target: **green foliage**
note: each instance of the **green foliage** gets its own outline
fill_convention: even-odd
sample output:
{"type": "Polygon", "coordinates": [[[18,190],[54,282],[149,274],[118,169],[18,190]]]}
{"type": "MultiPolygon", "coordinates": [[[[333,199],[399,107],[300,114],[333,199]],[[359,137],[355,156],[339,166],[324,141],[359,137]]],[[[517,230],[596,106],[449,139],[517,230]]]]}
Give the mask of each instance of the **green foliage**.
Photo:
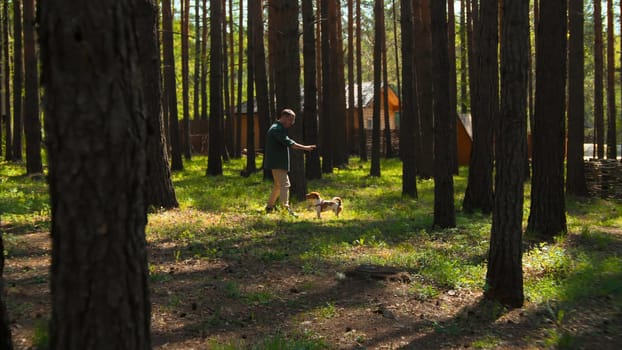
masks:
{"type": "Polygon", "coordinates": [[[33,345],[34,349],[41,350],[48,349],[49,340],[48,329],[48,321],[46,320],[40,319],[36,322],[33,334],[33,345]]]}
{"type": "MultiPolygon", "coordinates": [[[[192,259],[238,262],[261,265],[288,265],[305,276],[333,276],[344,280],[348,269],[361,264],[375,264],[395,267],[408,273],[410,280],[405,293],[420,301],[432,300],[451,290],[482,291],[485,278],[491,219],[489,215],[456,213],[457,228],[432,231],[433,181],[426,180],[418,182],[419,200],[401,196],[401,163],[397,159],[382,160],[383,176],[369,177],[369,164],[352,160],[349,166],[308,182],[308,189],[321,192],[325,197],[340,196],[344,202],[344,210],[340,218],[327,213],[318,221],[313,211],[307,211],[305,202],[292,198],[292,206],[300,214],[299,218],[264,213],[265,200],[273,185],[258,172],[246,178],[238,175],[245,166],[245,159],[226,161],[223,176],[205,177],[206,157],[196,156],[185,164],[185,170],[172,175],[181,209],[149,213],[146,231],[147,242],[151,245],[163,244],[168,246],[166,260],[179,264],[192,259]]],[[[564,326],[572,316],[569,312],[587,300],[602,298],[615,307],[622,307],[622,262],[618,257],[622,243],[618,230],[622,224],[619,203],[597,199],[568,198],[568,221],[569,233],[551,243],[532,244],[523,254],[524,286],[526,299],[542,310],[549,303],[556,306],[553,313],[547,312],[554,326],[545,334],[547,345],[571,348],[576,342],[571,328],[564,326]]],[[[23,253],[22,233],[50,230],[50,207],[46,183],[23,176],[20,166],[3,163],[0,169],[0,204],[6,253],[11,256],[23,253]]],[[[280,292],[244,285],[234,274],[221,287],[232,302],[240,301],[247,305],[269,305],[281,300],[280,292]]],[[[149,267],[149,281],[154,284],[165,283],[173,279],[168,270],[154,262],[149,267]]],[[[264,340],[285,344],[283,348],[294,348],[298,341],[320,347],[313,337],[301,338],[280,335],[264,340]]],[[[339,314],[333,303],[313,308],[315,317],[330,318],[339,314]]],[[[466,169],[460,169],[461,176],[455,176],[456,202],[458,208],[466,182],[466,169]]],[[[435,332],[452,335],[460,331],[460,323],[433,324],[435,332]]],[[[214,316],[196,324],[206,329],[221,327],[224,322],[215,310],[214,316]]],[[[494,348],[499,339],[492,336],[478,339],[471,344],[476,348],[494,348]]],[[[177,308],[181,302],[179,295],[170,294],[166,307],[177,308]]],[[[526,184],[525,219],[527,219],[529,204],[529,184],[526,184]]],[[[300,290],[313,290],[312,281],[308,284],[300,290]]],[[[490,318],[498,317],[504,310],[498,310],[490,318]]]]}

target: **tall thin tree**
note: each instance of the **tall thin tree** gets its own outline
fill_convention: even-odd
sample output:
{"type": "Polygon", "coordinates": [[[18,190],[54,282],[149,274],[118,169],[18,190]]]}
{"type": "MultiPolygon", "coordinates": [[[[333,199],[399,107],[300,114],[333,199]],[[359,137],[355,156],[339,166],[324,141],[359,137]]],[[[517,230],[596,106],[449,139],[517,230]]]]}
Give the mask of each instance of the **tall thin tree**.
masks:
{"type": "Polygon", "coordinates": [[[182,147],[184,156],[186,160],[190,160],[192,155],[190,138],[191,133],[190,126],[189,97],[189,22],[190,0],[181,0],[181,35],[180,39],[181,43],[181,54],[182,76],[182,110],[183,132],[184,134],[182,147]]]}
{"type": "Polygon", "coordinates": [[[222,4],[221,0],[210,0],[210,12],[211,16],[210,27],[210,104],[209,131],[209,138],[208,161],[206,174],[214,176],[223,174],[222,162],[223,124],[224,119],[223,112],[223,97],[222,93],[223,87],[223,69],[222,58],[223,54],[222,39],[222,4]]]}
{"type": "Polygon", "coordinates": [[[372,139],[371,160],[370,175],[378,177],[381,176],[380,159],[380,103],[381,91],[382,43],[384,31],[384,23],[380,20],[384,17],[381,15],[384,9],[384,0],[374,0],[374,27],[373,72],[373,104],[372,127],[372,139]]]}
{"type": "Polygon", "coordinates": [[[356,76],[357,84],[357,100],[356,104],[357,108],[358,135],[359,143],[359,148],[358,146],[360,160],[365,162],[368,160],[367,153],[367,135],[364,122],[362,87],[362,56],[361,52],[362,48],[361,41],[362,41],[361,18],[361,0],[356,0],[356,53],[357,51],[356,60],[357,72],[356,76]]]}
{"type": "Polygon", "coordinates": [[[501,23],[501,110],[499,121],[499,131],[496,143],[497,156],[495,180],[495,193],[493,215],[486,279],[485,297],[513,307],[520,307],[524,302],[522,260],[522,227],[524,192],[524,156],[527,152],[526,137],[526,114],[528,73],[529,3],[523,0],[503,0],[503,9],[501,23]]]}
{"type": "Polygon", "coordinates": [[[615,74],[615,49],[614,26],[614,21],[613,0],[607,0],[607,126],[606,130],[607,158],[615,160],[617,155],[616,130],[616,107],[615,74]]]}
{"type": "Polygon", "coordinates": [[[174,47],[173,34],[173,18],[171,4],[171,0],[162,0],[162,26],[163,64],[164,94],[163,98],[167,99],[166,103],[168,114],[164,119],[169,124],[169,141],[171,148],[171,171],[183,170],[182,151],[179,129],[175,69],[174,47]]]}
{"type": "Polygon", "coordinates": [[[140,2],[137,8],[137,29],[144,40],[139,40],[139,58],[142,77],[142,87],[145,110],[147,140],[146,144],[147,160],[147,168],[145,204],[157,208],[171,209],[179,206],[173,185],[169,165],[162,109],[161,65],[159,42],[157,36],[159,25],[157,5],[154,0],[145,0],[140,2]]]}
{"type": "MultiPolygon", "coordinates": [[[[303,37],[304,101],[303,121],[304,123],[304,139],[307,144],[318,144],[318,129],[317,116],[318,112],[317,105],[317,82],[316,77],[317,71],[316,67],[315,32],[315,22],[313,6],[313,0],[303,0],[301,5],[303,24],[303,37]]],[[[318,179],[322,177],[320,158],[318,152],[309,152],[306,158],[306,166],[305,170],[307,179],[318,179]]],[[[354,107],[354,103],[350,104],[350,110],[353,114],[354,107]]],[[[350,101],[354,100],[353,95],[350,101]]]]}
{"type": "Polygon", "coordinates": [[[533,174],[531,192],[531,204],[527,230],[540,239],[547,240],[553,240],[554,236],[567,231],[566,220],[563,165],[564,159],[565,124],[564,120],[565,100],[566,46],[566,33],[567,23],[566,18],[567,2],[561,1],[545,1],[540,4],[540,21],[536,35],[536,86],[535,119],[533,131],[533,174]]]}
{"type": "Polygon", "coordinates": [[[415,6],[415,41],[417,44],[417,50],[415,50],[415,62],[419,113],[419,123],[414,126],[418,129],[419,145],[417,145],[417,168],[420,178],[428,179],[433,177],[434,171],[434,129],[433,92],[432,83],[433,79],[432,70],[432,53],[431,30],[430,4],[433,0],[422,0],[414,2],[415,6]]]}
{"type": "Polygon", "coordinates": [[[593,0],[594,45],[594,49],[593,53],[594,57],[594,127],[594,156],[599,159],[604,158],[604,146],[605,140],[604,136],[603,83],[604,61],[603,63],[602,13],[602,0],[593,0]]]}
{"type": "MultiPolygon", "coordinates": [[[[23,99],[22,95],[24,74],[23,53],[23,44],[22,13],[21,7],[23,3],[19,0],[13,0],[13,38],[13,85],[12,89],[13,95],[13,116],[12,123],[13,127],[12,140],[13,143],[12,148],[7,149],[7,153],[12,151],[12,155],[11,159],[17,161],[22,159],[22,135],[24,131],[23,120],[23,99]]],[[[10,119],[6,129],[10,129],[10,119]]],[[[10,142],[11,138],[7,138],[7,142],[10,142]]],[[[9,113],[6,118],[10,118],[9,113]]],[[[11,73],[7,73],[9,77],[11,73]]]]}
{"type": "Polygon", "coordinates": [[[402,92],[402,107],[400,137],[400,155],[403,163],[402,180],[402,194],[414,198],[418,198],[416,179],[417,173],[416,166],[415,145],[418,136],[415,133],[414,124],[417,118],[417,96],[415,90],[414,49],[415,51],[413,33],[414,29],[412,0],[401,0],[401,10],[402,56],[403,57],[402,74],[403,89],[402,92]]]}
{"type": "Polygon", "coordinates": [[[580,196],[587,196],[588,193],[586,183],[583,158],[584,152],[583,148],[584,140],[584,113],[585,103],[584,82],[585,78],[584,59],[584,13],[583,0],[569,0],[569,39],[568,56],[569,60],[568,77],[568,94],[569,92],[567,113],[568,123],[568,136],[566,182],[566,193],[580,196]]]}
{"type": "Polygon", "coordinates": [[[432,43],[434,82],[433,80],[434,102],[434,209],[433,227],[445,228],[455,227],[454,192],[453,175],[449,138],[450,134],[450,124],[453,120],[450,115],[449,100],[449,59],[447,41],[446,10],[446,2],[432,0],[430,4],[432,43]]]}
{"type": "Polygon", "coordinates": [[[498,39],[498,0],[481,0],[479,11],[481,18],[487,19],[476,23],[477,52],[474,70],[474,76],[470,77],[475,80],[477,88],[472,101],[473,110],[472,117],[472,133],[473,143],[469,167],[468,181],[463,203],[463,209],[467,212],[479,211],[488,214],[492,211],[493,203],[493,141],[495,117],[498,112],[498,57],[497,53],[498,39]]]}
{"type": "Polygon", "coordinates": [[[39,174],[43,172],[41,149],[42,136],[41,131],[41,122],[39,110],[40,99],[39,96],[39,84],[38,63],[35,39],[35,5],[34,0],[24,0],[23,6],[24,52],[25,73],[24,96],[24,127],[26,143],[26,169],[28,174],[39,174]]]}
{"type": "MultiPolygon", "coordinates": [[[[271,30],[279,29],[277,33],[273,33],[275,37],[274,55],[276,105],[280,108],[290,108],[301,116],[300,73],[299,14],[299,8],[298,1],[282,0],[270,0],[270,5],[274,11],[273,15],[270,19],[275,26],[271,30]]],[[[307,184],[304,167],[304,154],[300,152],[292,152],[290,169],[291,191],[292,198],[303,200],[307,190],[307,184]]],[[[288,130],[290,135],[295,141],[303,139],[303,123],[298,122],[288,130]]]]}
{"type": "Polygon", "coordinates": [[[4,108],[4,113],[1,118],[0,124],[4,123],[5,129],[5,160],[12,161],[13,152],[11,151],[12,147],[11,122],[11,96],[10,73],[11,69],[10,60],[9,31],[9,2],[5,1],[3,4],[3,11],[2,26],[3,30],[2,37],[3,67],[2,68],[5,73],[3,79],[3,85],[4,95],[2,96],[4,108]]]}

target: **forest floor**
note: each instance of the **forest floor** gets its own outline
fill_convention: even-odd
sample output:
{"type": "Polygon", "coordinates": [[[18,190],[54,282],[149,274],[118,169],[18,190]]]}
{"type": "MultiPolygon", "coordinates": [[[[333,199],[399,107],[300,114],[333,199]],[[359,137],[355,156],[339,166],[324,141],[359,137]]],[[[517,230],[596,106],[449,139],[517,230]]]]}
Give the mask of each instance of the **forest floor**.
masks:
{"type": "MultiPolygon", "coordinates": [[[[448,289],[434,295],[412,293],[412,286],[417,283],[417,276],[405,271],[393,270],[383,274],[368,273],[361,270],[359,265],[346,266],[329,263],[308,267],[292,264],[290,260],[276,257],[260,259],[240,251],[237,259],[227,259],[222,255],[208,259],[192,254],[198,247],[171,240],[157,240],[149,239],[149,250],[152,314],[152,340],[154,349],[225,349],[250,348],[276,334],[310,340],[310,344],[323,344],[332,349],[539,349],[546,348],[595,349],[619,349],[622,344],[622,313],[620,305],[605,296],[591,299],[567,309],[555,304],[539,305],[526,301],[524,307],[510,310],[482,299],[481,290],[463,289],[448,289]]],[[[5,274],[8,309],[15,349],[36,349],[35,344],[44,342],[50,311],[49,272],[51,245],[49,232],[22,232],[12,236],[11,253],[6,261],[5,274]]],[[[618,258],[622,250],[622,229],[602,228],[613,238],[605,249],[618,258]]],[[[298,239],[283,224],[275,234],[286,240],[298,239]]],[[[570,234],[564,244],[577,244],[581,237],[570,234]]],[[[312,220],[311,213],[305,213],[301,220],[312,220]]],[[[1,231],[11,234],[12,228],[4,226],[1,231]]]]}

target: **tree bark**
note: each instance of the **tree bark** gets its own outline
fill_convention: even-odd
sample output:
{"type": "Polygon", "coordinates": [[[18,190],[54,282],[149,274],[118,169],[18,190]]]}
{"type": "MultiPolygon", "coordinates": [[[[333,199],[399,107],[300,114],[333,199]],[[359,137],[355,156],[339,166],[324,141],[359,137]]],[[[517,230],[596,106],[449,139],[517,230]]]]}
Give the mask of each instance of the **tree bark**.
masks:
{"type": "Polygon", "coordinates": [[[496,193],[494,201],[493,217],[486,280],[485,297],[513,307],[521,307],[524,301],[522,263],[522,225],[524,192],[524,157],[527,151],[526,138],[526,113],[528,74],[529,4],[522,0],[503,0],[504,7],[501,32],[501,110],[499,122],[499,136],[496,143],[497,156],[495,181],[496,193]]]}
{"type": "Polygon", "coordinates": [[[566,192],[573,195],[580,196],[587,196],[588,194],[585,177],[583,154],[584,155],[583,145],[584,143],[584,111],[585,106],[584,99],[584,56],[583,52],[584,48],[584,17],[583,0],[569,0],[569,50],[568,89],[569,93],[568,104],[568,134],[566,192]]]}
{"type": "Polygon", "coordinates": [[[182,148],[180,140],[177,101],[175,70],[174,48],[173,41],[173,16],[171,10],[171,0],[162,0],[162,36],[164,64],[164,97],[167,101],[167,105],[168,115],[164,118],[169,124],[169,141],[171,148],[171,171],[183,170],[182,153],[182,148]]]}
{"type": "Polygon", "coordinates": [[[45,90],[45,125],[49,167],[50,198],[52,211],[51,225],[52,247],[51,277],[52,313],[49,331],[51,349],[75,350],[96,349],[150,349],[150,310],[147,255],[145,235],[146,215],[144,198],[146,169],[146,125],[142,89],[136,22],[138,1],[103,0],[95,2],[55,1],[39,1],[40,34],[43,86],[45,90]]]}
{"type": "Polygon", "coordinates": [[[191,160],[192,151],[191,150],[191,142],[190,137],[191,133],[190,126],[189,103],[189,37],[189,0],[182,0],[181,5],[181,53],[182,75],[182,105],[183,131],[184,135],[182,149],[186,160],[191,160]]]}
{"type": "Polygon", "coordinates": [[[210,27],[210,103],[209,130],[209,138],[208,161],[206,174],[214,176],[223,174],[221,147],[223,142],[223,99],[222,92],[223,88],[222,59],[222,5],[221,0],[210,0],[210,12],[211,16],[210,27]]]}
{"type": "Polygon", "coordinates": [[[413,35],[414,29],[412,0],[401,0],[401,22],[402,44],[402,81],[403,85],[402,94],[402,107],[400,137],[400,154],[403,165],[402,178],[402,195],[406,195],[416,199],[418,196],[416,180],[417,173],[415,147],[418,137],[415,133],[414,124],[417,118],[417,96],[415,91],[414,46],[414,40],[413,35]]]}
{"type": "MultiPolygon", "coordinates": [[[[300,56],[298,23],[299,13],[298,1],[282,0],[270,0],[270,5],[274,12],[270,19],[274,25],[273,30],[279,29],[274,34],[274,59],[274,63],[276,104],[278,109],[289,108],[295,111],[297,115],[301,115],[300,80],[300,56]]],[[[300,151],[292,151],[291,155],[290,174],[291,186],[290,191],[292,198],[303,201],[307,190],[307,184],[304,166],[304,154],[300,151]]],[[[292,139],[299,141],[303,139],[303,123],[297,122],[289,130],[289,134],[292,139]]]]}
{"type": "Polygon", "coordinates": [[[381,177],[380,158],[380,114],[381,80],[382,44],[384,36],[384,26],[382,13],[384,9],[384,0],[375,0],[374,5],[374,43],[373,60],[374,64],[373,73],[373,105],[372,128],[372,140],[371,159],[370,176],[381,177]]]}
{"type": "Polygon", "coordinates": [[[24,59],[25,63],[24,108],[24,127],[26,143],[26,169],[28,174],[42,174],[43,168],[41,153],[41,144],[42,140],[41,129],[41,121],[39,113],[39,105],[40,101],[39,94],[38,62],[37,57],[35,39],[35,8],[34,0],[25,0],[23,4],[24,18],[23,24],[24,34],[24,59]]]}
{"type": "Polygon", "coordinates": [[[613,0],[607,0],[607,108],[607,130],[606,134],[607,154],[607,159],[616,159],[617,154],[616,131],[616,119],[615,78],[615,58],[614,19],[613,0]]]}
{"type": "Polygon", "coordinates": [[[476,22],[476,38],[477,52],[474,70],[474,74],[471,78],[476,80],[477,89],[475,93],[475,98],[472,102],[474,106],[472,116],[472,148],[467,186],[463,203],[463,209],[470,213],[477,211],[487,214],[491,213],[493,205],[493,186],[492,182],[493,166],[493,141],[495,117],[498,112],[498,62],[497,48],[498,44],[498,0],[481,0],[479,14],[488,20],[476,22]]]}
{"type": "Polygon", "coordinates": [[[533,174],[531,192],[531,207],[527,230],[540,239],[552,241],[554,236],[567,231],[566,221],[563,164],[564,160],[565,125],[564,121],[565,101],[566,43],[566,1],[555,1],[541,2],[540,13],[540,22],[536,35],[536,86],[535,119],[533,131],[533,174]]]}
{"type": "Polygon", "coordinates": [[[419,122],[416,126],[419,130],[419,141],[417,156],[418,162],[417,167],[420,178],[427,179],[432,178],[434,173],[434,129],[433,125],[434,113],[433,109],[432,70],[432,53],[430,13],[430,6],[431,0],[421,0],[416,2],[415,13],[415,41],[417,45],[415,60],[417,87],[419,114],[419,122]]]}
{"type": "MultiPolygon", "coordinates": [[[[7,154],[12,152],[11,160],[17,161],[22,160],[22,136],[24,131],[23,118],[23,108],[22,91],[24,76],[23,53],[23,41],[22,36],[23,32],[22,25],[22,21],[21,0],[14,0],[13,3],[14,14],[13,19],[13,35],[14,39],[13,52],[13,85],[12,89],[13,97],[13,121],[12,119],[13,130],[12,137],[7,137],[7,143],[12,142],[12,147],[7,149],[7,154]]],[[[10,115],[7,111],[7,119],[9,122],[7,125],[7,132],[10,131],[10,115]]],[[[10,77],[10,71],[6,70],[7,77],[10,77]]],[[[8,11],[4,14],[8,17],[8,11]]],[[[8,42],[6,47],[8,51],[8,42]]]]}
{"type": "Polygon", "coordinates": [[[1,117],[0,124],[5,123],[4,136],[5,134],[5,160],[11,161],[13,156],[12,147],[11,120],[11,97],[10,74],[9,74],[11,66],[10,61],[9,30],[9,4],[7,0],[3,4],[3,11],[4,15],[2,19],[2,23],[3,33],[2,32],[3,69],[5,73],[3,78],[4,96],[1,97],[3,100],[5,108],[4,113],[1,117]]]}
{"type": "Polygon", "coordinates": [[[601,0],[594,0],[593,4],[594,8],[593,16],[594,30],[594,117],[594,148],[595,152],[594,157],[600,159],[604,159],[604,131],[603,88],[603,76],[604,64],[603,59],[602,18],[601,12],[602,10],[601,0]]]}
{"type": "Polygon", "coordinates": [[[447,44],[446,9],[446,1],[431,1],[430,13],[431,17],[433,65],[434,78],[433,82],[434,100],[434,209],[433,226],[441,228],[455,227],[454,192],[450,146],[450,123],[455,120],[450,116],[449,103],[449,60],[447,44]]]}
{"type": "Polygon", "coordinates": [[[138,46],[141,72],[143,77],[142,83],[147,125],[147,143],[146,147],[147,155],[146,200],[146,207],[171,209],[179,206],[173,186],[166,147],[166,140],[161,103],[162,89],[161,85],[160,56],[159,44],[157,36],[158,24],[158,9],[154,0],[144,0],[139,3],[137,20],[137,29],[141,39],[138,46]]]}
{"type": "MultiPolygon", "coordinates": [[[[315,34],[315,21],[312,0],[302,0],[302,7],[303,29],[303,57],[304,61],[303,65],[304,73],[304,110],[303,114],[304,130],[304,139],[307,144],[318,144],[318,129],[317,116],[318,112],[317,107],[317,83],[316,76],[317,72],[316,65],[315,34]]],[[[319,153],[315,151],[309,153],[306,158],[306,179],[320,179],[322,175],[319,153]]],[[[350,110],[353,111],[353,101],[350,110]]]]}
{"type": "Polygon", "coordinates": [[[360,160],[365,162],[368,160],[367,153],[367,137],[364,122],[362,88],[362,72],[361,43],[362,39],[361,22],[361,0],[356,0],[356,34],[357,42],[356,47],[357,56],[356,60],[357,70],[357,104],[356,102],[357,110],[357,116],[359,135],[358,133],[359,141],[359,152],[360,160]]]}

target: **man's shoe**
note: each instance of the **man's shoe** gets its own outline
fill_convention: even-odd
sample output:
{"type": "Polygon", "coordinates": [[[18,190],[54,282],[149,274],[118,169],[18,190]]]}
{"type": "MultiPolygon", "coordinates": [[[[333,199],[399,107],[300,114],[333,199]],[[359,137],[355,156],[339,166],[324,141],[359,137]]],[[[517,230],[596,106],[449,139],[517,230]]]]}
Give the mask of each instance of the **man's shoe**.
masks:
{"type": "Polygon", "coordinates": [[[287,210],[289,215],[291,215],[293,217],[297,218],[298,216],[297,214],[288,207],[287,210]]]}

